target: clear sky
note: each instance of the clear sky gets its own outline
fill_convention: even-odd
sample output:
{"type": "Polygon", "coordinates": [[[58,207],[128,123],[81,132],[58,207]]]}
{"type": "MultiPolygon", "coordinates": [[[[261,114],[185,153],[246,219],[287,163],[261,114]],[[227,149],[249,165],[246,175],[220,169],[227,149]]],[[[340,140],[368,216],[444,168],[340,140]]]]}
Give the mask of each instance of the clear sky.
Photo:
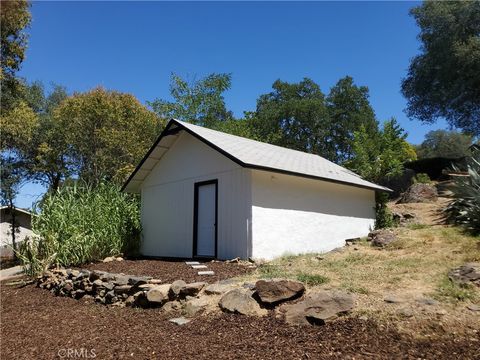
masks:
{"type": "MultiPolygon", "coordinates": [[[[133,94],[143,102],[157,98],[169,98],[169,79],[172,71],[182,76],[199,77],[214,72],[232,72],[232,89],[225,94],[227,106],[238,118],[246,111],[254,109],[258,95],[268,92],[276,79],[293,82],[309,77],[319,84],[325,94],[342,77],[350,74],[358,85],[369,86],[370,100],[379,120],[396,117],[409,134],[408,141],[419,144],[428,130],[447,127],[444,122],[428,126],[407,118],[404,113],[405,101],[400,92],[401,79],[405,76],[410,59],[419,52],[418,29],[414,21],[408,14],[410,8],[419,4],[414,2],[223,2],[34,2],[31,10],[33,19],[30,31],[30,42],[20,75],[30,81],[41,80],[47,85],[52,82],[66,86],[70,92],[87,90],[98,85],[133,94]]],[[[39,185],[29,183],[24,186],[17,200],[17,206],[29,208],[43,190],[39,185]]]]}

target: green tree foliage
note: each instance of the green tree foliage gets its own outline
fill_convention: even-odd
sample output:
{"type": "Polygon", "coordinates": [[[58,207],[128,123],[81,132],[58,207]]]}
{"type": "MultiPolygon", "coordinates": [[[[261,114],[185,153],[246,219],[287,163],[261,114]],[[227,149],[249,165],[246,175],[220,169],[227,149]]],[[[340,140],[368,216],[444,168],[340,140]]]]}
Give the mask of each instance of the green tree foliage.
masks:
{"type": "Polygon", "coordinates": [[[426,1],[421,5],[412,9],[411,13],[420,28],[419,38],[422,44],[421,53],[412,60],[407,77],[403,80],[402,91],[408,102],[407,112],[409,116],[417,118],[425,122],[433,122],[442,117],[446,118],[452,126],[476,135],[480,135],[480,1],[426,1]]]}
{"type": "Polygon", "coordinates": [[[257,107],[255,112],[247,113],[247,118],[250,123],[250,127],[258,139],[281,146],[317,154],[337,163],[342,163],[353,156],[353,140],[354,132],[359,130],[362,125],[368,133],[377,131],[377,121],[368,100],[368,88],[355,86],[352,78],[348,76],[339,80],[326,98],[316,83],[307,78],[298,83],[289,83],[278,80],[272,85],[273,91],[267,94],[261,95],[257,101],[257,107]]]}
{"type": "Polygon", "coordinates": [[[113,256],[121,254],[135,255],[139,247],[141,229],[140,218],[140,209],[138,197],[121,192],[118,187],[110,184],[100,184],[95,188],[79,184],[63,187],[56,191],[48,193],[41,203],[36,215],[33,219],[33,230],[36,236],[25,243],[20,252],[20,257],[30,268],[33,275],[52,263],[67,266],[78,265],[102,259],[107,256],[113,256]]]}
{"type": "Polygon", "coordinates": [[[139,102],[134,96],[114,91],[109,91],[102,88],[97,88],[84,93],[77,93],[61,102],[53,111],[54,124],[61,133],[68,150],[67,156],[74,163],[76,174],[89,184],[95,185],[105,180],[122,183],[132,171],[150,147],[158,135],[163,124],[158,117],[139,102]]]}
{"type": "Polygon", "coordinates": [[[405,140],[407,135],[394,118],[384,123],[383,128],[373,135],[363,127],[359,131],[355,132],[353,144],[353,149],[355,156],[345,164],[347,167],[369,181],[380,183],[395,176],[401,175],[403,168],[403,164],[407,161],[411,161],[416,159],[416,154],[414,148],[405,140]]]}
{"type": "Polygon", "coordinates": [[[29,26],[31,19],[28,2],[24,0],[1,1],[0,12],[0,37],[1,59],[0,82],[1,91],[0,96],[0,113],[2,114],[13,107],[22,90],[22,83],[15,76],[16,72],[20,69],[21,64],[25,57],[25,52],[29,35],[24,30],[29,26]]]}
{"type": "Polygon", "coordinates": [[[174,100],[173,102],[161,99],[157,99],[149,103],[153,110],[163,119],[173,118],[191,123],[208,127],[212,127],[218,122],[227,121],[233,119],[232,113],[226,109],[225,103],[223,95],[225,91],[229,90],[231,86],[231,74],[218,74],[214,73],[198,80],[188,81],[175,74],[172,74],[170,88],[170,93],[174,100]]]}
{"type": "Polygon", "coordinates": [[[372,134],[378,130],[378,124],[373,110],[369,102],[369,89],[365,86],[356,86],[353,81],[352,77],[348,76],[339,80],[332,89],[327,97],[327,106],[329,113],[329,128],[327,136],[327,142],[333,148],[328,152],[335,155],[331,160],[337,163],[342,163],[352,158],[353,154],[353,144],[354,132],[358,130],[363,126],[367,133],[372,134]]]}
{"type": "Polygon", "coordinates": [[[472,144],[473,139],[471,135],[460,133],[461,132],[442,130],[434,130],[436,131],[431,131],[425,135],[425,139],[417,148],[417,154],[419,158],[431,158],[435,157],[458,158],[470,155],[470,151],[469,148],[472,144]]]}
{"type": "Polygon", "coordinates": [[[480,146],[472,146],[472,155],[468,160],[468,176],[464,177],[454,177],[454,185],[452,189],[454,200],[448,207],[446,211],[449,217],[452,222],[463,226],[474,234],[480,234],[480,146]]]}
{"type": "Polygon", "coordinates": [[[320,154],[324,153],[326,149],[324,141],[326,130],[328,126],[328,113],[325,103],[325,98],[318,85],[309,79],[305,78],[299,83],[289,83],[278,80],[272,85],[273,91],[267,94],[261,95],[257,101],[256,112],[246,114],[258,138],[263,141],[297,150],[320,154]]]}

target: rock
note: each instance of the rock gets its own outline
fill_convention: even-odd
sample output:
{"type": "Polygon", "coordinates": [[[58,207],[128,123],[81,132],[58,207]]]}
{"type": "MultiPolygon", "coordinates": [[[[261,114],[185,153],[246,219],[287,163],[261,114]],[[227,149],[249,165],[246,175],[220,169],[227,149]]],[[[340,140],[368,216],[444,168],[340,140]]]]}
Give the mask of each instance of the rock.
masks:
{"type": "Polygon", "coordinates": [[[147,283],[149,284],[143,284],[138,286],[138,289],[142,290],[147,291],[154,288],[158,286],[160,284],[153,284],[147,283]]]}
{"type": "Polygon", "coordinates": [[[133,306],[135,304],[135,300],[134,296],[128,296],[125,301],[125,305],[128,306],[133,306]]]}
{"type": "Polygon", "coordinates": [[[352,294],[341,291],[319,291],[321,292],[311,293],[302,301],[295,304],[286,304],[281,306],[281,311],[285,313],[285,321],[290,324],[323,324],[328,321],[335,319],[341,314],[347,313],[353,309],[354,305],[354,297],[352,294]]]}
{"type": "Polygon", "coordinates": [[[304,286],[301,282],[283,279],[274,279],[272,280],[260,280],[256,282],[255,287],[256,293],[262,302],[271,305],[279,303],[288,300],[296,298],[301,296],[305,290],[304,286]]]}
{"type": "Polygon", "coordinates": [[[118,261],[124,261],[123,257],[116,257],[115,260],[118,261]]]}
{"type": "Polygon", "coordinates": [[[134,304],[141,307],[146,307],[149,305],[149,301],[147,300],[146,293],[143,291],[138,291],[133,295],[134,299],[134,304]]]}
{"type": "Polygon", "coordinates": [[[239,263],[240,261],[240,259],[241,258],[237,257],[236,258],[224,261],[226,262],[224,263],[239,263]]]}
{"type": "Polygon", "coordinates": [[[417,216],[413,213],[407,212],[403,212],[399,210],[397,210],[392,212],[392,214],[394,222],[400,225],[403,225],[415,222],[417,216]]]}
{"type": "Polygon", "coordinates": [[[414,316],[412,315],[414,315],[412,310],[408,308],[403,308],[398,311],[398,312],[401,316],[409,318],[414,316]]]}
{"type": "Polygon", "coordinates": [[[132,288],[132,286],[130,285],[117,285],[119,286],[115,286],[114,291],[117,294],[121,294],[128,293],[132,288]]]}
{"type": "Polygon", "coordinates": [[[430,298],[420,298],[422,299],[417,299],[417,302],[426,305],[437,305],[438,303],[439,302],[435,300],[430,298]]]}
{"type": "Polygon", "coordinates": [[[480,305],[470,304],[466,306],[467,308],[468,309],[475,312],[480,312],[480,306],[478,306],[480,305]]]}
{"type": "Polygon", "coordinates": [[[219,305],[222,310],[227,312],[253,316],[263,316],[267,314],[267,312],[265,309],[261,309],[259,305],[252,297],[253,292],[246,289],[238,288],[229,291],[223,295],[219,302],[219,305]]]}
{"type": "Polygon", "coordinates": [[[77,270],[73,269],[74,270],[70,269],[67,269],[67,273],[69,277],[69,278],[73,278],[78,276],[81,273],[77,270]]]}
{"type": "Polygon", "coordinates": [[[404,303],[405,301],[406,300],[398,296],[394,295],[388,295],[384,297],[384,301],[388,303],[396,304],[397,303],[404,303]]]}
{"type": "Polygon", "coordinates": [[[397,204],[408,203],[420,203],[435,202],[438,198],[438,194],[436,189],[434,185],[429,184],[419,183],[415,183],[410,186],[402,195],[400,199],[398,200],[397,204]]]}
{"type": "Polygon", "coordinates": [[[178,294],[182,297],[191,296],[195,296],[203,289],[206,284],[205,282],[197,282],[193,283],[187,284],[184,287],[180,288],[180,294],[178,294]]]}
{"type": "Polygon", "coordinates": [[[233,289],[235,285],[226,283],[222,283],[218,282],[220,283],[216,283],[206,286],[204,292],[208,295],[221,295],[233,289]]]}
{"type": "Polygon", "coordinates": [[[195,298],[188,300],[185,304],[183,312],[184,312],[185,316],[190,317],[192,317],[206,309],[210,303],[207,297],[202,297],[198,298],[195,298]]]}
{"type": "Polygon", "coordinates": [[[158,279],[151,279],[147,282],[150,284],[161,284],[162,282],[162,280],[158,279]]]}
{"type": "Polygon", "coordinates": [[[171,285],[170,289],[172,296],[172,297],[176,297],[180,296],[180,293],[183,288],[187,285],[185,281],[181,280],[175,280],[171,285]]]}
{"type": "Polygon", "coordinates": [[[119,275],[115,276],[113,283],[116,285],[127,285],[129,282],[129,277],[124,275],[119,275]]]}
{"type": "Polygon", "coordinates": [[[346,239],[345,242],[347,246],[353,245],[361,241],[361,238],[357,238],[359,237],[356,238],[346,239]]]}
{"type": "Polygon", "coordinates": [[[458,284],[462,285],[471,284],[480,287],[480,262],[473,262],[471,263],[467,263],[461,266],[451,270],[448,274],[450,280],[458,284]]]}
{"type": "Polygon", "coordinates": [[[169,312],[175,311],[181,309],[182,305],[179,301],[170,301],[166,303],[165,303],[162,308],[162,311],[169,312]]]}
{"type": "Polygon", "coordinates": [[[162,285],[158,285],[155,287],[147,291],[146,296],[147,300],[155,305],[161,305],[168,301],[169,299],[170,284],[164,284],[162,285]]]}
{"type": "Polygon", "coordinates": [[[128,284],[130,285],[137,286],[148,283],[151,278],[152,277],[140,276],[131,276],[130,278],[129,276],[128,284]]]}
{"type": "Polygon", "coordinates": [[[171,322],[181,326],[182,325],[184,325],[190,322],[192,320],[187,319],[183,317],[178,317],[180,318],[175,318],[168,320],[171,322]]]}
{"type": "Polygon", "coordinates": [[[115,257],[107,257],[103,259],[103,263],[106,263],[115,261],[115,257]]]}
{"type": "Polygon", "coordinates": [[[242,284],[242,287],[246,289],[248,289],[254,291],[255,289],[255,283],[250,282],[246,282],[242,284]]]}
{"type": "Polygon", "coordinates": [[[382,229],[378,230],[374,230],[368,234],[368,238],[371,242],[372,246],[383,247],[389,244],[397,239],[396,235],[395,234],[392,230],[386,229],[382,229]]]}

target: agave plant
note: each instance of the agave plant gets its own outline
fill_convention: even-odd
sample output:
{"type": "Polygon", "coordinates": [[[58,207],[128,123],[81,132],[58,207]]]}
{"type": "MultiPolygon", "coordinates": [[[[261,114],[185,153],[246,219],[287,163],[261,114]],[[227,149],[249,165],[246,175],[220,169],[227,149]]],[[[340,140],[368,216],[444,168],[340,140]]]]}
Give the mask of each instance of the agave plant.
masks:
{"type": "Polygon", "coordinates": [[[474,146],[472,148],[472,155],[468,160],[468,176],[456,178],[454,186],[452,188],[454,199],[446,209],[447,214],[450,221],[456,224],[462,225],[475,234],[480,234],[480,147],[474,146]]]}

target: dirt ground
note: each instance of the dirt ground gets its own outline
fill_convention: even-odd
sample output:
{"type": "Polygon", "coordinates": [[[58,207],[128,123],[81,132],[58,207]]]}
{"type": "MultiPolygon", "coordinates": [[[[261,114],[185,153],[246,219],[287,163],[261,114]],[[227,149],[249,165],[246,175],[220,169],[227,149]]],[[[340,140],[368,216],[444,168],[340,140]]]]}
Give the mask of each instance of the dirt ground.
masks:
{"type": "Polygon", "coordinates": [[[391,327],[355,317],[342,319],[322,327],[304,326],[290,326],[275,318],[272,314],[266,318],[254,318],[228,314],[201,316],[182,327],[169,322],[165,314],[159,309],[140,310],[129,308],[108,307],[88,302],[54,296],[49,292],[30,285],[22,288],[1,284],[1,359],[51,359],[76,358],[83,352],[83,358],[112,359],[132,358],[139,359],[250,359],[395,359],[480,359],[480,334],[467,338],[453,335],[429,339],[417,339],[400,334],[391,327]],[[68,358],[68,351],[74,354],[68,358]]]}
{"type": "Polygon", "coordinates": [[[100,270],[115,273],[123,273],[128,275],[149,276],[161,280],[165,283],[170,283],[176,280],[183,280],[186,282],[205,281],[211,283],[221,280],[248,274],[255,270],[250,264],[245,262],[239,263],[213,262],[209,261],[203,263],[209,268],[205,269],[194,269],[187,265],[182,261],[148,260],[125,260],[123,261],[115,261],[104,263],[97,263],[81,266],[80,268],[92,270],[100,270]],[[204,270],[210,270],[214,271],[215,275],[198,275],[198,271],[204,270]]]}

